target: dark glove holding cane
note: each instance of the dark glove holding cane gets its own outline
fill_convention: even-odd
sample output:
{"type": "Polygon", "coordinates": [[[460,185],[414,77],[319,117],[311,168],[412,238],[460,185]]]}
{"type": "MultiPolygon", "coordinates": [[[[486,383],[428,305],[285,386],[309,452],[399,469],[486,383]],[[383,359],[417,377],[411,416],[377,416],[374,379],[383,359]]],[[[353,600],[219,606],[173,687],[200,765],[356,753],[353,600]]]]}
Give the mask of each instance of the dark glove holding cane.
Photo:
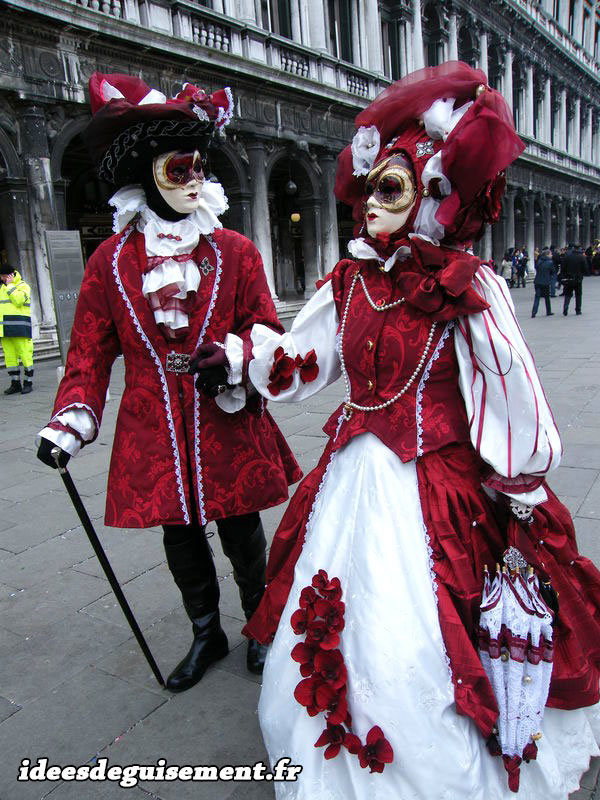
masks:
{"type": "Polygon", "coordinates": [[[197,389],[203,392],[205,396],[213,398],[230,388],[227,382],[228,378],[228,361],[224,349],[215,343],[207,343],[199,346],[192,357],[188,371],[191,375],[198,374],[195,384],[197,389]]]}
{"type": "Polygon", "coordinates": [[[65,467],[70,458],[70,454],[59,448],[60,454],[58,458],[58,464],[54,457],[51,455],[51,451],[58,446],[50,440],[40,437],[41,438],[37,453],[37,458],[55,470],[58,466],[65,467]]]}

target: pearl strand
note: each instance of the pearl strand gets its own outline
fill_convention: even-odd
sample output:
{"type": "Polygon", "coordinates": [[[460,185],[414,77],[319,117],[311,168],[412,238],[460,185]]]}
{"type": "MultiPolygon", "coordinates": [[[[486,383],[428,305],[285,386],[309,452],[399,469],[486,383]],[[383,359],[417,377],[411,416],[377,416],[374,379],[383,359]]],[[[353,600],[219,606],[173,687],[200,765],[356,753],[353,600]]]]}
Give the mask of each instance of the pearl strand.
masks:
{"type": "Polygon", "coordinates": [[[404,302],[404,298],[384,306],[375,306],[366,288],[364,280],[358,269],[354,274],[353,279],[348,295],[340,327],[340,346],[339,350],[341,369],[346,391],[343,415],[348,420],[352,414],[353,410],[368,412],[382,410],[390,406],[406,393],[417,377],[424,365],[432,343],[437,323],[433,322],[422,354],[414,371],[400,391],[387,401],[373,406],[362,406],[351,401],[351,389],[343,351],[343,343],[344,333],[351,301],[356,282],[360,278],[366,296],[371,306],[377,311],[389,309],[404,302]]]}
{"type": "Polygon", "coordinates": [[[397,306],[405,302],[405,298],[403,297],[391,303],[387,304],[377,305],[373,300],[368,292],[366,284],[362,275],[359,271],[354,275],[358,274],[358,277],[361,282],[365,295],[370,305],[374,310],[378,312],[382,312],[397,306]]]}

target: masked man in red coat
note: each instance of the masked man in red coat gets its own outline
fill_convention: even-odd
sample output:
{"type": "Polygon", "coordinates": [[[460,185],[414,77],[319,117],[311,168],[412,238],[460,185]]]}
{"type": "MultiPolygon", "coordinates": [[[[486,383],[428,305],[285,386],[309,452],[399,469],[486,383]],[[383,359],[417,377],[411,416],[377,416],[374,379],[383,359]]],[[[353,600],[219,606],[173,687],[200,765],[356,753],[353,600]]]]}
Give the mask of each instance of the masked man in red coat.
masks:
{"type": "MultiPolygon", "coordinates": [[[[191,355],[206,341],[224,341],[227,333],[235,330],[241,348],[248,348],[251,327],[257,322],[281,332],[258,250],[246,237],[223,228],[217,217],[228,208],[221,184],[204,179],[204,164],[211,135],[230,121],[234,104],[229,88],[209,95],[188,84],[171,100],[133,76],[94,74],[89,82],[93,116],[84,137],[99,167],[100,177],[120,188],[109,202],[115,207],[114,234],[97,249],[87,265],[78,301],[64,377],[59,388],[51,421],[42,431],[38,458],[55,467],[50,451],[58,444],[63,463],[97,437],[113,360],[122,352],[126,368],[125,387],[117,421],[108,481],[105,524],[125,528],[163,526],[166,558],[193,626],[194,639],[190,651],[170,675],[166,687],[181,692],[199,681],[208,666],[228,653],[228,641],[219,621],[217,576],[205,532],[206,523],[215,519],[224,552],[230,558],[246,618],[251,616],[262,597],[265,581],[265,538],[258,511],[286,500],[288,485],[301,477],[298,465],[260,396],[241,387],[239,377],[217,366],[198,388],[187,371],[191,355]]],[[[251,640],[246,664],[251,672],[262,673],[264,647],[251,640]]]]}

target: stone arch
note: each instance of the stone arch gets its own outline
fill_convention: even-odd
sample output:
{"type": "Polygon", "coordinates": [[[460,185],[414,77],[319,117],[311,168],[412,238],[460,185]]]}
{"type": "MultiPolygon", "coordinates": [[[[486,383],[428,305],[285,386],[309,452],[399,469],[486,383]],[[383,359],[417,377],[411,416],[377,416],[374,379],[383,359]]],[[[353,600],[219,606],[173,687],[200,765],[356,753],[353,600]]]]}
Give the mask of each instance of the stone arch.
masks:
{"type": "Polygon", "coordinates": [[[16,149],[11,139],[4,129],[4,125],[0,124],[0,158],[3,159],[5,174],[0,177],[22,178],[24,175],[23,166],[16,149]]]}
{"type": "Polygon", "coordinates": [[[423,12],[423,42],[426,55],[427,66],[437,66],[443,61],[444,51],[444,42],[447,38],[447,35],[443,28],[443,21],[439,9],[439,4],[432,2],[427,2],[424,7],[423,12]]]}
{"type": "Polygon", "coordinates": [[[300,299],[313,293],[315,282],[321,274],[322,248],[321,203],[320,180],[308,154],[285,146],[273,151],[267,160],[266,167],[273,260],[276,288],[280,299],[300,299]]]}
{"type": "Polygon", "coordinates": [[[458,58],[473,67],[476,67],[479,54],[479,48],[477,40],[473,32],[474,26],[474,20],[467,18],[461,18],[458,33],[458,58]]]}
{"type": "Polygon", "coordinates": [[[86,115],[82,115],[75,118],[68,120],[61,130],[56,136],[53,143],[50,156],[51,175],[53,182],[64,178],[62,171],[63,160],[65,152],[75,137],[81,134],[89,122],[90,117],[86,115]]]}
{"type": "Polygon", "coordinates": [[[208,175],[214,175],[223,187],[229,203],[229,210],[220,218],[224,227],[232,229],[251,238],[252,233],[250,208],[251,194],[246,166],[243,162],[243,156],[237,148],[228,141],[220,146],[212,148],[208,151],[207,165],[205,171],[208,175]]]}

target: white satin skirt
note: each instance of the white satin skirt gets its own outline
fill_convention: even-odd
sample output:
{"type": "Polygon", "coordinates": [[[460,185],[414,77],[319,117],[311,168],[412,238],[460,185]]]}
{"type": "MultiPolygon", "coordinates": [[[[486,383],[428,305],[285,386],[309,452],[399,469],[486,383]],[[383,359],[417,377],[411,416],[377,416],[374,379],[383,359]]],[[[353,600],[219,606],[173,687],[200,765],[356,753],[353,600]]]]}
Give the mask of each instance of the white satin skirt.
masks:
{"type": "MultiPolygon", "coordinates": [[[[333,456],[310,515],[304,547],[295,568],[294,582],[266,662],[258,716],[272,765],[284,756],[304,768],[295,782],[273,783],[278,800],[513,800],[515,796],[508,788],[507,775],[500,758],[489,755],[485,742],[470,719],[456,714],[449,665],[438,619],[435,585],[418,490],[415,462],[405,464],[371,433],[359,435],[333,456]],[[357,756],[342,749],[336,757],[326,761],[323,747],[313,747],[326,725],[323,712],[312,718],[293,696],[301,677],[298,664],[289,656],[294,646],[305,638],[294,633],[289,619],[299,605],[299,595],[321,568],[341,581],[346,620],[340,645],[348,673],[348,699],[353,731],[365,743],[367,732],[377,724],[394,749],[394,760],[379,774],[360,767],[357,756]]],[[[522,766],[518,800],[565,800],[577,788],[591,756],[600,754],[600,709],[596,707],[567,712],[546,708],[537,760],[522,766]]]]}

